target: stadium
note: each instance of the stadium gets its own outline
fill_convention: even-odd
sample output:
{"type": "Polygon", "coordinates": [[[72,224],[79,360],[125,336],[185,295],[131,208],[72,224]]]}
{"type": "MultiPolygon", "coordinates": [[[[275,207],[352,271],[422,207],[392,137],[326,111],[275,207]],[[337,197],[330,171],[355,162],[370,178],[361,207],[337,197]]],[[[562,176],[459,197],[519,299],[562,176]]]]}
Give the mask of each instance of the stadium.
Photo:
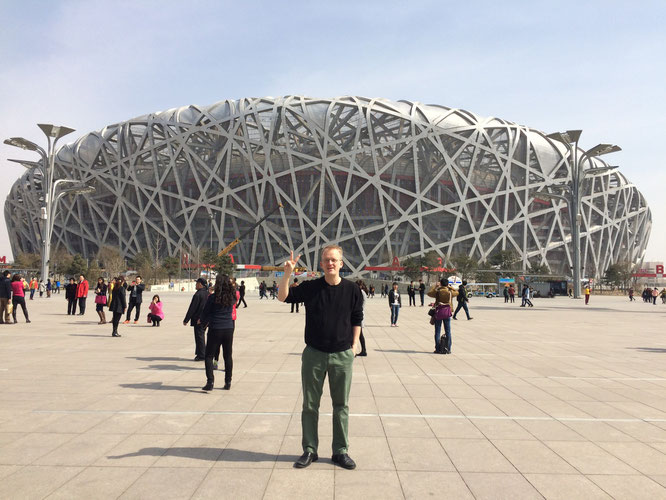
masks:
{"type": "MultiPolygon", "coordinates": [[[[75,179],[96,186],[95,194],[63,197],[56,213],[52,245],[92,258],[103,245],[117,248],[128,259],[146,248],[152,254],[177,256],[207,246],[219,251],[279,205],[283,204],[233,249],[236,264],[280,264],[291,249],[302,254],[303,265],[316,270],[319,250],[331,241],[343,246],[347,270],[353,276],[365,275],[368,267],[387,266],[396,258],[421,255],[434,250],[444,259],[463,254],[484,261],[499,250],[515,250],[523,270],[534,264],[545,264],[551,272],[569,275],[573,259],[570,215],[567,204],[534,196],[571,180],[565,146],[538,131],[497,118],[483,118],[464,110],[404,101],[350,97],[327,99],[287,96],[222,101],[206,107],[188,106],[142,116],[85,135],[57,151],[55,178],[75,179]]],[[[581,260],[587,277],[600,277],[615,262],[641,262],[651,229],[651,213],[641,192],[617,170],[589,178],[582,187],[581,260]]],[[[4,207],[13,253],[39,252],[40,173],[29,169],[12,187],[4,207]]],[[[600,159],[592,158],[585,168],[607,166],[600,159]]]]}

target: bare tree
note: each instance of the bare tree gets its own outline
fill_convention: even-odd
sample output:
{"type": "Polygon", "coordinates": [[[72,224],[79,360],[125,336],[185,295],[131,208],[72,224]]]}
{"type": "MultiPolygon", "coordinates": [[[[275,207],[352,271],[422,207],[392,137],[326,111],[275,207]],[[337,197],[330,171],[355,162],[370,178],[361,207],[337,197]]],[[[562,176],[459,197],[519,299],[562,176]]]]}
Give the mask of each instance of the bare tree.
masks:
{"type": "Polygon", "coordinates": [[[113,277],[117,276],[126,269],[125,260],[119,250],[109,246],[104,246],[97,252],[97,259],[105,270],[109,277],[113,277]]]}

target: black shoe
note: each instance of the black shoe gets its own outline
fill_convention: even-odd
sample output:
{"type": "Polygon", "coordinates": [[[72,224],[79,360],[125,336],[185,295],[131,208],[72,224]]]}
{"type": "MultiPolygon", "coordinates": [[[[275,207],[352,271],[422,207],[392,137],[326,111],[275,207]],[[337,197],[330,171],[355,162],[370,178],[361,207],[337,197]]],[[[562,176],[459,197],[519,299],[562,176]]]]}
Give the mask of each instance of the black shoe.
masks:
{"type": "Polygon", "coordinates": [[[112,332],[112,337],[121,337],[121,335],[119,333],[115,332],[113,334],[112,332]]]}
{"type": "Polygon", "coordinates": [[[27,318],[26,323],[30,323],[32,322],[28,319],[27,318]]]}
{"type": "Polygon", "coordinates": [[[357,355],[359,356],[367,356],[367,352],[366,351],[362,351],[362,352],[357,355]]]}
{"type": "Polygon", "coordinates": [[[346,454],[337,454],[332,456],[333,463],[338,465],[346,469],[351,470],[356,468],[356,463],[346,454]]]}
{"type": "Polygon", "coordinates": [[[203,388],[202,386],[202,391],[212,391],[213,389],[213,384],[211,383],[207,383],[203,388]]]}
{"type": "Polygon", "coordinates": [[[474,318],[470,317],[468,318],[467,319],[467,320],[471,320],[474,318]]]}
{"type": "Polygon", "coordinates": [[[318,461],[318,456],[316,453],[306,452],[294,463],[294,468],[305,468],[309,466],[313,462],[318,461]]]}
{"type": "Polygon", "coordinates": [[[205,359],[205,358],[197,356],[196,356],[193,361],[204,361],[205,359]]]}
{"type": "Polygon", "coordinates": [[[223,385],[223,390],[230,390],[231,386],[231,383],[229,382],[230,383],[225,383],[224,387],[223,385]]]}
{"type": "Polygon", "coordinates": [[[451,318],[454,320],[458,320],[457,319],[455,316],[451,318]]]}

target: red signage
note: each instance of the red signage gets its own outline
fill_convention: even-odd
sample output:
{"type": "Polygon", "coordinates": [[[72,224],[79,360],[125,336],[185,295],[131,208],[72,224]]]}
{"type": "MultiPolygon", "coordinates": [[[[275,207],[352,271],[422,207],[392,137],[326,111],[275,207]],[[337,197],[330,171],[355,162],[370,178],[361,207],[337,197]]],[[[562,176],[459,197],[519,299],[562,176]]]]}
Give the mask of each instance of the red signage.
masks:
{"type": "Polygon", "coordinates": [[[7,262],[6,256],[2,256],[1,258],[0,256],[0,263],[6,264],[7,262]]]}

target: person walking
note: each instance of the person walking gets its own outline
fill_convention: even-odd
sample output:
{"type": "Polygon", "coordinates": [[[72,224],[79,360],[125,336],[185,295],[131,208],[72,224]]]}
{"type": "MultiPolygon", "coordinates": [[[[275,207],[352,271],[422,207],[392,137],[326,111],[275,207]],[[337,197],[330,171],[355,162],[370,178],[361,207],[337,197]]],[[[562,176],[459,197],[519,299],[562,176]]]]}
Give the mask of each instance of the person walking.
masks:
{"type": "Polygon", "coordinates": [[[11,271],[5,270],[0,277],[0,324],[10,324],[9,304],[11,303],[12,293],[12,287],[10,277],[11,271]]]}
{"type": "MultiPolygon", "coordinates": [[[[296,302],[292,302],[291,305],[291,313],[294,313],[294,308],[297,314],[299,311],[299,304],[296,302]]],[[[298,278],[294,278],[294,282],[290,285],[290,288],[299,286],[298,285],[298,278]]]]}
{"type": "Polygon", "coordinates": [[[132,310],[136,308],[134,319],[134,324],[137,324],[140,315],[142,300],[142,294],[145,289],[145,285],[142,281],[141,276],[136,276],[135,280],[132,281],[131,285],[126,289],[129,294],[129,302],[125,319],[124,324],[129,324],[132,310]]]}
{"type": "Polygon", "coordinates": [[[662,300],[662,304],[666,304],[666,287],[661,290],[660,295],[662,300]]]}
{"type": "Polygon", "coordinates": [[[13,319],[13,324],[17,323],[17,308],[20,304],[26,323],[31,323],[28,314],[27,307],[25,301],[25,290],[23,277],[19,274],[15,274],[12,279],[11,285],[12,289],[12,301],[13,309],[12,313],[13,319]]]}
{"type": "Polygon", "coordinates": [[[468,304],[468,297],[466,287],[467,281],[463,280],[461,284],[458,288],[458,293],[457,298],[458,304],[454,313],[452,317],[455,320],[457,320],[456,316],[460,310],[460,309],[464,309],[468,320],[474,319],[470,316],[467,302],[468,304]]]}
{"type": "Polygon", "coordinates": [[[360,290],[361,290],[363,318],[361,325],[361,330],[359,339],[361,347],[361,350],[358,354],[358,356],[367,356],[366,345],[364,336],[363,332],[365,315],[365,306],[366,298],[369,296],[368,289],[365,284],[362,280],[358,280],[356,283],[360,290]]]}
{"type": "Polygon", "coordinates": [[[585,295],[585,305],[588,305],[590,297],[590,294],[591,292],[589,284],[588,283],[585,287],[584,293],[585,295]]]}
{"type": "Polygon", "coordinates": [[[441,278],[439,286],[435,285],[428,293],[429,297],[435,298],[434,306],[435,310],[434,317],[434,332],[435,348],[434,353],[443,354],[450,354],[452,346],[451,323],[452,299],[460,293],[449,286],[447,278],[441,278]],[[441,339],[441,333],[442,324],[444,325],[445,337],[441,339]]]}
{"type": "Polygon", "coordinates": [[[47,298],[50,298],[52,293],[52,288],[53,288],[50,277],[48,280],[47,278],[46,288],[47,298]]]}
{"type": "Polygon", "coordinates": [[[263,280],[259,286],[259,297],[260,301],[263,297],[267,298],[266,293],[266,284],[263,280]]]}
{"type": "Polygon", "coordinates": [[[112,282],[109,303],[109,309],[112,314],[112,336],[115,337],[122,337],[118,332],[118,328],[121,318],[125,312],[127,305],[125,293],[124,281],[121,277],[116,277],[112,282]]]}
{"type": "Polygon", "coordinates": [[[99,277],[95,290],[95,297],[96,311],[100,319],[99,324],[106,324],[107,322],[105,316],[104,308],[106,307],[107,301],[107,291],[108,287],[105,282],[103,277],[99,277]]]}
{"type": "Polygon", "coordinates": [[[89,284],[84,275],[82,273],[79,277],[79,281],[77,287],[77,295],[79,310],[79,315],[84,315],[86,307],[86,301],[89,290],[89,284]]]}
{"type": "Polygon", "coordinates": [[[208,296],[199,321],[204,328],[208,327],[208,336],[205,353],[205,369],[207,384],[201,389],[206,392],[214,389],[214,358],[221,346],[225,369],[225,381],[224,390],[230,390],[231,386],[233,366],[232,349],[235,324],[232,315],[234,307],[237,301],[236,291],[228,275],[218,274],[215,283],[214,293],[208,296]]]}
{"type": "Polygon", "coordinates": [[[400,294],[398,290],[398,286],[397,282],[393,282],[392,286],[392,290],[387,293],[389,306],[391,313],[391,327],[397,327],[397,323],[399,312],[401,305],[401,298],[400,294]]]}
{"type": "Polygon", "coordinates": [[[422,307],[424,306],[424,302],[426,287],[426,285],[424,284],[422,279],[419,279],[419,284],[418,289],[420,298],[421,306],[422,307]]]}
{"type": "Polygon", "coordinates": [[[161,321],[165,318],[163,311],[163,305],[160,299],[159,295],[154,295],[149,306],[150,313],[148,315],[149,320],[152,322],[152,327],[159,327],[161,321]]]}
{"type": "Polygon", "coordinates": [[[409,306],[416,306],[416,289],[414,285],[413,281],[411,281],[407,288],[407,290],[409,301],[409,306]]]}
{"type": "Polygon", "coordinates": [[[332,402],[332,462],[346,469],[353,469],[357,466],[349,456],[348,422],[349,414],[348,402],[352,379],[353,363],[360,337],[363,315],[361,290],[352,282],[339,276],[343,264],[343,249],[336,245],[327,245],[322,251],[320,264],[324,272],[324,277],[307,281],[294,288],[288,288],[290,277],[300,257],[294,258],[293,250],[284,265],[284,273],[278,293],[278,299],[285,303],[304,302],[306,311],[305,334],[306,346],[302,355],[301,375],[303,399],[301,420],[303,454],[293,465],[297,468],[305,468],[318,459],[318,429],[319,409],[325,378],[329,377],[329,391],[332,402]]]}
{"type": "Polygon", "coordinates": [[[32,277],[29,284],[30,294],[30,300],[33,300],[35,292],[37,291],[39,285],[37,279],[34,277],[32,277]]]}
{"type": "Polygon", "coordinates": [[[58,278],[55,282],[55,293],[59,294],[60,293],[61,283],[59,279],[58,278]]]}
{"type": "Polygon", "coordinates": [[[247,304],[244,298],[245,297],[246,289],[244,282],[245,281],[241,281],[240,285],[238,288],[239,298],[235,308],[239,307],[241,303],[244,304],[245,309],[247,306],[247,304]]]}
{"type": "Polygon", "coordinates": [[[203,278],[198,278],[195,284],[196,290],[192,298],[187,312],[183,322],[184,327],[189,321],[194,330],[195,348],[195,356],[194,361],[205,361],[205,327],[199,321],[200,317],[209,295],[206,280],[203,278]]]}
{"type": "Polygon", "coordinates": [[[633,301],[635,301],[634,294],[634,290],[633,288],[629,288],[628,293],[629,298],[630,302],[633,301]]]}
{"type": "Polygon", "coordinates": [[[68,303],[67,315],[75,315],[76,313],[77,300],[76,296],[77,290],[77,285],[73,277],[69,279],[69,284],[65,286],[65,298],[68,303]]]}
{"type": "Polygon", "coordinates": [[[39,282],[39,289],[38,287],[39,293],[39,297],[42,298],[44,293],[46,289],[46,287],[42,279],[39,282]]]}
{"type": "Polygon", "coordinates": [[[520,307],[524,307],[526,306],[533,307],[533,304],[530,299],[531,299],[531,293],[532,295],[531,288],[527,285],[526,284],[523,288],[522,293],[522,303],[520,307]]]}

